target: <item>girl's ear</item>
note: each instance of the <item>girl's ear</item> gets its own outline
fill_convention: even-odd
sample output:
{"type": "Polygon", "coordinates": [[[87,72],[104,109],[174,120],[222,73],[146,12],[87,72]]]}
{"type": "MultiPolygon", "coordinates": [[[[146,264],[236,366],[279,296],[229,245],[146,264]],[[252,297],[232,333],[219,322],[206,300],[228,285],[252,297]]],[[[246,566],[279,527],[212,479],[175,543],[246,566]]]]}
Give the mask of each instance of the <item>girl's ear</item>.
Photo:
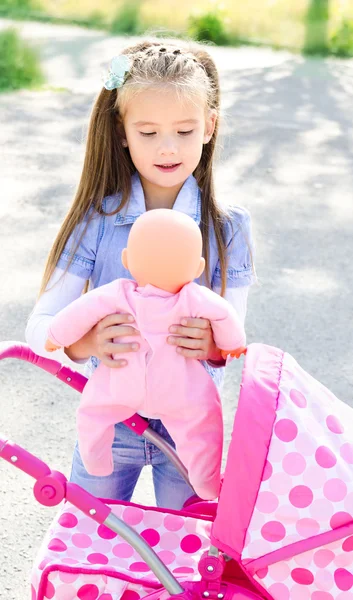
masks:
{"type": "Polygon", "coordinates": [[[127,251],[127,248],[124,248],[122,251],[121,260],[122,258],[122,263],[123,265],[126,270],[130,270],[128,268],[127,251]]]}
{"type": "Polygon", "coordinates": [[[128,143],[126,137],[124,126],[120,116],[118,116],[117,119],[117,126],[118,136],[120,137],[123,147],[127,147],[128,145],[128,143]]]}
{"type": "Polygon", "coordinates": [[[205,259],[202,257],[201,256],[199,266],[195,279],[199,277],[200,277],[204,270],[205,266],[205,259]]]}
{"type": "Polygon", "coordinates": [[[214,132],[218,116],[217,112],[215,109],[211,109],[208,111],[208,115],[206,120],[206,124],[204,138],[204,142],[202,143],[206,144],[210,141],[214,132]]]}

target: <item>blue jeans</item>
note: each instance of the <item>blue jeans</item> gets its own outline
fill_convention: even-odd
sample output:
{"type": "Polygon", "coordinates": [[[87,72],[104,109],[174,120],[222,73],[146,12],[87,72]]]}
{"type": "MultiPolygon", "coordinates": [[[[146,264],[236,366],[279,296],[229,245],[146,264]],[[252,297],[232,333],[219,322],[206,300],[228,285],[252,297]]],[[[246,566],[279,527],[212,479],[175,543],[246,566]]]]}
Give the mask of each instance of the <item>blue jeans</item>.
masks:
{"type": "MultiPolygon", "coordinates": [[[[194,494],[192,490],[175,468],[160,450],[150,442],[139,436],[123,424],[119,423],[115,427],[115,436],[112,449],[113,453],[114,471],[110,476],[93,476],[88,474],[82,462],[77,443],[74,453],[70,480],[97,497],[117,500],[130,501],[142,468],[146,465],[152,465],[152,474],[157,506],[171,509],[180,510],[186,500],[194,494]]],[[[160,420],[149,419],[149,426],[158,433],[170,444],[175,448],[175,444],[160,420]]]]}

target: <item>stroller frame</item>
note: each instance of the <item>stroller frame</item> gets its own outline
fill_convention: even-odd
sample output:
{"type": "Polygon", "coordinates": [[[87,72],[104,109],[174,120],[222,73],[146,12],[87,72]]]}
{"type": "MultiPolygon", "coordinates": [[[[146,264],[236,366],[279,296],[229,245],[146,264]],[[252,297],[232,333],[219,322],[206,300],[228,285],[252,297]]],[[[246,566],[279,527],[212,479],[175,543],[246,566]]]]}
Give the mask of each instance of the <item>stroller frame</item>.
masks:
{"type": "MultiPolygon", "coordinates": [[[[211,545],[208,551],[203,554],[198,567],[202,582],[193,583],[184,581],[184,588],[168,569],[149,544],[129,525],[112,513],[112,509],[102,501],[67,479],[61,472],[51,470],[43,461],[0,434],[0,457],[35,479],[33,491],[37,501],[44,506],[56,506],[65,499],[99,524],[104,525],[116,533],[135,549],[150,568],[170,596],[191,600],[195,596],[220,600],[235,597],[241,600],[260,600],[259,596],[232,583],[227,583],[222,580],[225,564],[230,558],[211,545]]],[[[32,352],[26,344],[17,342],[0,345],[0,360],[7,358],[16,358],[33,364],[53,375],[77,391],[82,392],[87,380],[83,375],[56,361],[41,357],[32,352]]],[[[187,471],[172,447],[148,426],[148,422],[137,414],[124,422],[125,425],[157,446],[171,461],[190,486],[187,471]]],[[[214,514],[214,504],[201,501],[196,497],[188,501],[186,510],[191,514],[214,514]]],[[[148,596],[155,596],[156,591],[148,596]]]]}

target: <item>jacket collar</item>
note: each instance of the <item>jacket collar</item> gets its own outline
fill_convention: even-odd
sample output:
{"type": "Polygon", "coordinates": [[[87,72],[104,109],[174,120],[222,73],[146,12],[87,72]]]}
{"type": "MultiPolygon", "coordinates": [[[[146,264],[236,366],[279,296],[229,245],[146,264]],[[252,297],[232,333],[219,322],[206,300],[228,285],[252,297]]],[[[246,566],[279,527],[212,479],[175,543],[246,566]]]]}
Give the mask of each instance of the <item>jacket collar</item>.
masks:
{"type": "MultiPolygon", "coordinates": [[[[174,203],[173,210],[177,210],[188,215],[199,225],[201,220],[201,193],[194,175],[190,175],[183,185],[174,203]]],[[[125,225],[134,223],[138,217],[146,211],[144,194],[140,178],[137,172],[132,177],[132,186],[131,195],[129,201],[122,211],[117,213],[114,225],[125,225]]]]}

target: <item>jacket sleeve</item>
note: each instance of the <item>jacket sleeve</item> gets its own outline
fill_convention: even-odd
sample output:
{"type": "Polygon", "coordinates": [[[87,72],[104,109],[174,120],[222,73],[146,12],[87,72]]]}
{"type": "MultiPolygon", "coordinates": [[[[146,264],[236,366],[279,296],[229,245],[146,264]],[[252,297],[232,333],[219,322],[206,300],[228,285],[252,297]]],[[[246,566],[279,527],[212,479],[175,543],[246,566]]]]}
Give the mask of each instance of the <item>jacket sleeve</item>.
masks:
{"type": "Polygon", "coordinates": [[[81,296],[85,284],[85,280],[71,273],[56,268],[52,276],[45,292],[41,295],[30,314],[26,325],[25,338],[32,351],[41,356],[69,364],[72,368],[76,368],[78,364],[86,362],[85,360],[72,361],[65,353],[63,349],[59,349],[53,354],[45,350],[45,345],[48,329],[53,318],[60,310],[81,296]]]}
{"type": "MultiPolygon", "coordinates": [[[[227,246],[226,250],[227,268],[226,274],[227,280],[227,289],[243,287],[247,287],[256,282],[256,276],[254,263],[255,257],[255,250],[252,229],[252,222],[250,213],[243,208],[233,206],[228,208],[228,213],[229,219],[225,225],[225,234],[227,246]]],[[[212,274],[212,289],[221,288],[221,268],[219,259],[212,274]]]]}

